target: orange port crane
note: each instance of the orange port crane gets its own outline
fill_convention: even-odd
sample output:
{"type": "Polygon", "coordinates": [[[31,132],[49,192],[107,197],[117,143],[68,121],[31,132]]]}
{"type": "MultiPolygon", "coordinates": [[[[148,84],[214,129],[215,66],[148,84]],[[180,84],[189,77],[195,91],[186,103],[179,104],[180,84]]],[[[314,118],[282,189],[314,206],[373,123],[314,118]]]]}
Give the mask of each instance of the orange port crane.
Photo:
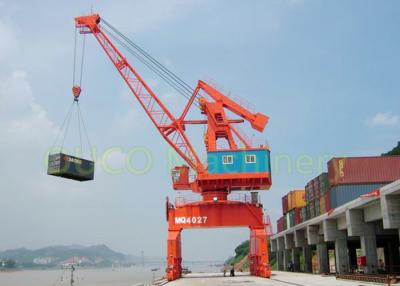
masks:
{"type": "MultiPolygon", "coordinates": [[[[167,263],[166,273],[168,280],[175,280],[182,275],[181,238],[181,230],[192,228],[229,227],[250,227],[250,270],[253,275],[270,278],[271,272],[269,263],[267,241],[267,226],[264,216],[262,206],[258,201],[258,193],[252,192],[251,200],[230,198],[228,195],[235,191],[249,191],[268,190],[271,185],[270,152],[265,143],[255,146],[233,125],[247,121],[257,131],[262,132],[268,122],[268,117],[261,113],[255,113],[244,107],[209,84],[200,80],[194,90],[178,81],[179,90],[190,91],[187,103],[180,117],[175,117],[150,88],[119,50],[114,41],[128,49],[133,46],[148,60],[159,68],[171,79],[176,80],[176,76],[136,45],[120,33],[97,14],[75,17],[75,25],[81,34],[93,34],[100,45],[151,120],[162,136],[168,143],[183,159],[187,165],[177,166],[172,171],[173,190],[190,190],[201,195],[202,199],[198,201],[181,199],[172,204],[167,197],[166,210],[168,224],[167,263]],[[186,133],[186,127],[191,124],[203,124],[207,127],[204,138],[207,154],[207,163],[202,162],[186,133]],[[198,107],[201,114],[207,116],[205,120],[193,120],[187,119],[190,109],[194,106],[198,107]],[[225,138],[228,147],[220,148],[217,141],[225,138]],[[228,118],[227,111],[238,116],[238,119],[228,118]],[[189,174],[194,171],[194,177],[189,174]]],[[[73,88],[73,94],[77,98],[82,90],[76,84],[73,88]]]]}

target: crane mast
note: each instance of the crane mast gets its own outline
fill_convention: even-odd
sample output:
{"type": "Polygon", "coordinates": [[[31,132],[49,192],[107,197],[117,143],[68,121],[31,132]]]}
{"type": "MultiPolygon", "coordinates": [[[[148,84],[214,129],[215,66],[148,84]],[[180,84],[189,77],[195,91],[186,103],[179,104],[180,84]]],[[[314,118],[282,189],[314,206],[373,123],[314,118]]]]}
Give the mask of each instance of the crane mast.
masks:
{"type": "MultiPolygon", "coordinates": [[[[182,275],[181,234],[182,229],[220,227],[248,227],[250,231],[250,248],[249,261],[251,274],[263,277],[271,277],[271,268],[269,263],[266,228],[269,220],[265,220],[262,205],[258,200],[258,193],[252,193],[251,201],[229,199],[228,195],[234,191],[249,191],[268,190],[272,184],[271,175],[270,152],[266,144],[255,145],[243,135],[235,125],[247,121],[255,131],[262,132],[270,119],[265,114],[251,111],[224,94],[211,85],[200,80],[188,99],[187,103],[179,117],[175,117],[151,89],[118,49],[100,24],[102,20],[98,14],[75,17],[75,27],[83,34],[93,34],[96,39],[148,116],[168,144],[180,155],[187,165],[177,166],[172,170],[173,190],[188,190],[201,194],[203,200],[197,201],[170,203],[167,197],[166,214],[168,223],[167,264],[167,280],[176,280],[182,275]],[[207,153],[207,162],[203,164],[186,134],[187,125],[200,124],[206,125],[206,131],[204,135],[204,142],[207,153]],[[205,120],[187,118],[190,110],[195,104],[199,107],[201,114],[205,115],[205,120]],[[226,141],[228,147],[221,148],[217,142],[222,139],[226,141]],[[233,119],[227,116],[233,113],[240,118],[233,119]],[[191,178],[190,169],[195,172],[195,177],[191,178]]],[[[74,96],[78,96],[81,90],[79,86],[73,86],[74,96]]]]}

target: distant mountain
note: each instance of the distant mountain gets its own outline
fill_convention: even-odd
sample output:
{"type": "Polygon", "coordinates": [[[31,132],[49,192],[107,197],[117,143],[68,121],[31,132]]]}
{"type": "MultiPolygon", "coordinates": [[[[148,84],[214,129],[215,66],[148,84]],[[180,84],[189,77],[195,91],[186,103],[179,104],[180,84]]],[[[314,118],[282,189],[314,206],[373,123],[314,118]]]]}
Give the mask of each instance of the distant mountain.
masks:
{"type": "Polygon", "coordinates": [[[23,248],[7,250],[0,253],[0,259],[10,259],[15,260],[18,266],[29,267],[52,267],[62,265],[72,264],[70,263],[92,266],[110,266],[114,264],[123,264],[127,262],[127,256],[121,253],[115,252],[105,245],[97,245],[88,247],[77,245],[72,245],[70,246],[54,246],[33,250],[23,248]]]}

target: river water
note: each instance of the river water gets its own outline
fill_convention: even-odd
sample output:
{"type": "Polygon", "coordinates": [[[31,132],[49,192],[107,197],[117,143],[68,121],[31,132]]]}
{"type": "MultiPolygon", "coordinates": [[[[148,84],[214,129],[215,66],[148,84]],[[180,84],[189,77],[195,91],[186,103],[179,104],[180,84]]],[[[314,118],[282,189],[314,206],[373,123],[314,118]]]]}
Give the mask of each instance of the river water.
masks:
{"type": "MultiPolygon", "coordinates": [[[[156,279],[160,278],[164,275],[165,265],[161,266],[145,267],[114,268],[116,269],[107,268],[101,269],[85,269],[77,268],[74,274],[75,286],[131,286],[139,283],[150,284],[153,279],[153,274],[156,279]],[[152,273],[152,269],[159,269],[152,273]]],[[[52,270],[24,270],[8,272],[0,272],[0,286],[66,286],[70,285],[70,277],[71,273],[69,269],[65,270],[57,269],[52,270]]],[[[184,262],[184,266],[195,272],[221,272],[221,262],[184,262]]]]}
{"type": "MultiPolygon", "coordinates": [[[[75,273],[75,285],[78,286],[131,286],[140,283],[151,283],[153,275],[150,268],[144,267],[131,267],[129,268],[103,269],[77,269],[75,273]]],[[[6,272],[0,272],[0,286],[65,286],[70,285],[70,271],[58,270],[20,270],[22,271],[6,272]]],[[[163,274],[161,270],[154,272],[159,279],[163,274]]]]}

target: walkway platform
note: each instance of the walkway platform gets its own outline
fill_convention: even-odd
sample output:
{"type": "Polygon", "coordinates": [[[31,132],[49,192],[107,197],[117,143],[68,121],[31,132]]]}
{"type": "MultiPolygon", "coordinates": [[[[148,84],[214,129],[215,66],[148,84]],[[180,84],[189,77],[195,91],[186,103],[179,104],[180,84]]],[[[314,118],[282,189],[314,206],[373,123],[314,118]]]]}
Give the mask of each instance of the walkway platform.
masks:
{"type": "MultiPolygon", "coordinates": [[[[278,271],[274,271],[271,279],[262,278],[251,276],[247,273],[239,273],[234,277],[223,277],[222,274],[216,273],[194,273],[186,275],[182,278],[167,284],[167,286],[192,286],[203,285],[224,286],[229,285],[246,286],[250,285],[255,286],[360,286],[360,281],[352,281],[338,280],[333,276],[325,276],[309,274],[278,271]]],[[[383,284],[361,283],[364,285],[383,285],[383,284]]]]}

